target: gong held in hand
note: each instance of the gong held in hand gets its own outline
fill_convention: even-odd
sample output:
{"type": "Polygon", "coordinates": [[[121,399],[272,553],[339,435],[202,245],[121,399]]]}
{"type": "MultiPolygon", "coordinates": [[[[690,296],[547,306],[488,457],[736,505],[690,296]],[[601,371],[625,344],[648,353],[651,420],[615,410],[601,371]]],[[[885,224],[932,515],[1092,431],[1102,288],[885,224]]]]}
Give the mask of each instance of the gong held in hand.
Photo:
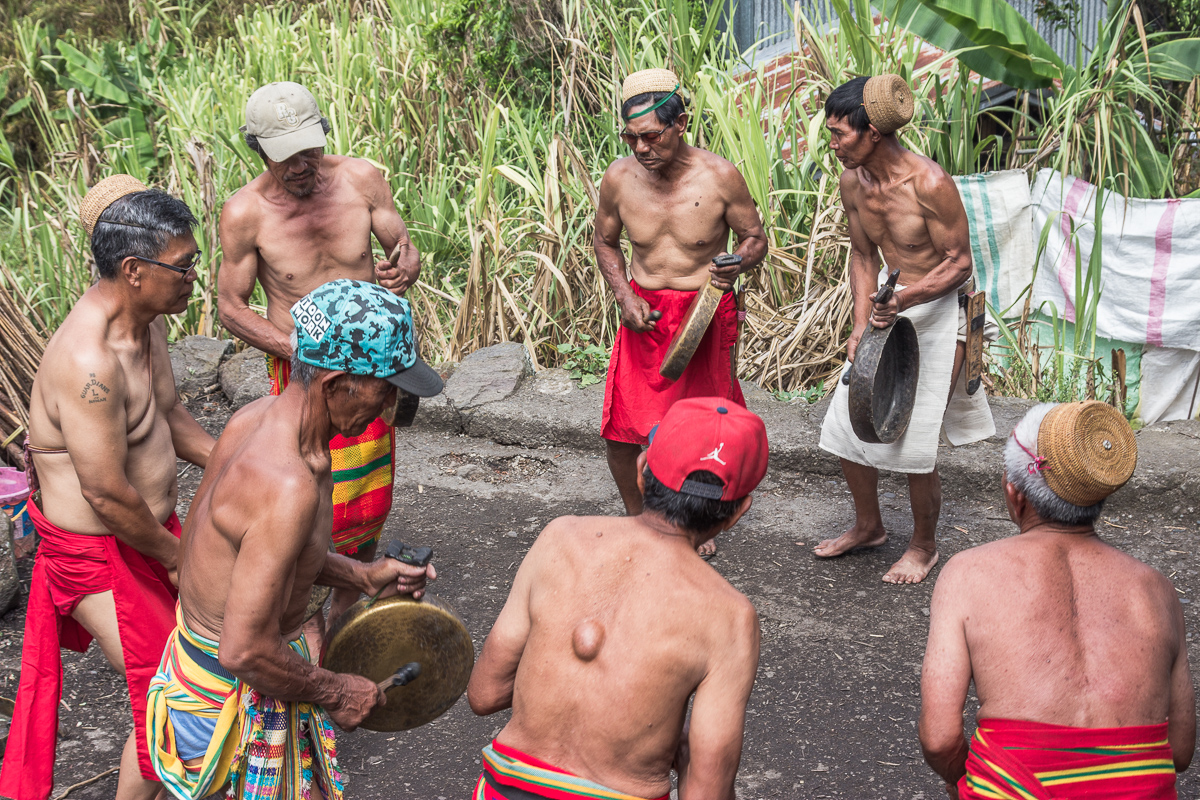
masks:
{"type": "MultiPolygon", "coordinates": [[[[375,682],[386,695],[387,704],[374,710],[362,724],[364,728],[376,731],[408,730],[430,722],[449,710],[466,689],[474,660],[473,642],[464,624],[453,612],[427,600],[418,603],[411,595],[399,595],[382,600],[377,596],[358,601],[331,626],[322,666],[334,672],[358,674],[375,682]]],[[[399,542],[391,542],[385,556],[417,566],[427,566],[433,555],[432,548],[410,548],[399,542]]]]}
{"type": "MultiPolygon", "coordinates": [[[[684,321],[674,335],[660,369],[660,375],[673,381],[679,379],[693,356],[710,325],[725,292],[712,285],[711,281],[707,281],[696,294],[685,315],[684,321]]],[[[719,267],[741,264],[742,256],[735,254],[723,254],[713,259],[713,263],[719,267]]]]}
{"type": "MultiPolygon", "coordinates": [[[[868,443],[890,444],[898,440],[906,430],[913,410],[919,373],[919,348],[915,328],[909,318],[897,316],[894,322],[886,328],[868,327],[859,342],[854,361],[841,380],[849,386],[849,414],[852,427],[859,439],[868,443]]],[[[901,270],[897,269],[891,273],[887,282],[872,299],[872,303],[887,303],[891,298],[901,270]]]]}

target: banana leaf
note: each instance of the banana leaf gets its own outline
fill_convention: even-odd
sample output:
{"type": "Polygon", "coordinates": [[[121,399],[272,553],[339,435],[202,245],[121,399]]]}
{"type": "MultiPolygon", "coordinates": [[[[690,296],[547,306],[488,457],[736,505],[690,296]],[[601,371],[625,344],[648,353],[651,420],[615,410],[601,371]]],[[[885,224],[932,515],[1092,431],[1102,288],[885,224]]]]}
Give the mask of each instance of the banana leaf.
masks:
{"type": "Polygon", "coordinates": [[[922,39],[948,52],[955,52],[960,61],[982,76],[1025,90],[1035,90],[1049,87],[1054,79],[1062,77],[1065,65],[1053,49],[1015,9],[1003,0],[898,0],[892,18],[922,39]]]}
{"type": "MultiPolygon", "coordinates": [[[[1155,79],[1188,82],[1200,75],[1200,37],[1174,40],[1149,47],[1150,76],[1155,79]]],[[[1145,77],[1145,62],[1139,59],[1134,62],[1135,68],[1141,77],[1145,77]]]]}

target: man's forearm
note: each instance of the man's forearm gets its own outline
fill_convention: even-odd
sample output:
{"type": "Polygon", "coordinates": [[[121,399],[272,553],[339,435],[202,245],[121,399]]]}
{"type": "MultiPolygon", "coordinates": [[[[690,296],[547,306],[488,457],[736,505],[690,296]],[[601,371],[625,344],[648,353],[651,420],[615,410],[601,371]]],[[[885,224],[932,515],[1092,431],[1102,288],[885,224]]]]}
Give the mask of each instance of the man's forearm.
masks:
{"type": "Polygon", "coordinates": [[[966,772],[965,766],[969,750],[965,738],[960,734],[954,745],[943,750],[932,751],[922,746],[924,758],[933,770],[948,784],[956,784],[966,772]]]}
{"type": "Polygon", "coordinates": [[[371,588],[368,583],[364,564],[348,557],[335,553],[328,553],[324,565],[315,580],[315,584],[339,588],[355,589],[364,593],[369,592],[371,588]]]}
{"type": "Polygon", "coordinates": [[[257,314],[246,304],[238,300],[231,300],[220,299],[219,304],[220,318],[225,327],[249,345],[261,351],[286,360],[291,358],[290,335],[281,331],[267,320],[257,314]]]}
{"type": "Polygon", "coordinates": [[[609,244],[596,242],[594,248],[598,268],[613,292],[615,297],[619,302],[632,292],[629,284],[624,256],[618,248],[612,248],[609,244]]]}
{"type": "Polygon", "coordinates": [[[953,258],[947,257],[920,280],[896,293],[899,300],[901,310],[936,300],[956,290],[972,276],[971,262],[967,260],[965,264],[953,258]]]}
{"type": "Polygon", "coordinates": [[[767,252],[767,246],[764,238],[754,235],[740,240],[735,253],[742,257],[739,274],[747,272],[759,266],[764,259],[767,252]]]}
{"type": "Polygon", "coordinates": [[[84,497],[107,530],[125,544],[171,568],[177,566],[178,550],[178,539],[156,519],[143,498],[131,485],[122,488],[109,490],[102,493],[85,490],[84,497]]]}
{"type": "Polygon", "coordinates": [[[167,421],[171,432],[173,445],[177,457],[202,468],[206,467],[207,461],[212,449],[215,445],[215,439],[201,426],[181,403],[177,403],[167,416],[167,421]]]}
{"type": "Polygon", "coordinates": [[[326,707],[337,708],[341,702],[341,682],[336,674],[311,664],[280,639],[254,649],[228,652],[223,642],[218,654],[219,662],[231,673],[259,692],[276,700],[287,702],[311,702],[326,707]]]}

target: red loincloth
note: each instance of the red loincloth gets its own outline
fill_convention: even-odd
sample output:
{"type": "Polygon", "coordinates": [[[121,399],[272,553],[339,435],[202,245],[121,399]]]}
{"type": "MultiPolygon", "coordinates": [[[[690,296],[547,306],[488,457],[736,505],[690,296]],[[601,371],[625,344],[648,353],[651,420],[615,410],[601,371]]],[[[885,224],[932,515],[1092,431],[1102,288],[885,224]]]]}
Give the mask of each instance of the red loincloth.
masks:
{"type": "MultiPolygon", "coordinates": [[[[168,639],[175,626],[174,611],[177,594],[163,565],[112,536],[75,534],[53,525],[32,501],[27,509],[41,540],[35,560],[26,615],[20,677],[14,715],[0,773],[0,794],[18,800],[46,800],[52,789],[62,677],[61,646],[84,653],[93,637],[70,615],[84,596],[112,590],[131,703],[140,772],[145,779],[158,780],[149,758],[145,734],[146,695],[168,639]]],[[[175,513],[163,525],[178,538],[182,529],[175,513]]]]}
{"type": "Polygon", "coordinates": [[[608,440],[646,445],[650,431],[675,401],[690,397],[723,397],[745,407],[745,402],[740,386],[731,376],[730,348],[737,343],[737,309],[733,292],[728,292],[722,298],[710,326],[678,381],[671,381],[658,373],[675,331],[679,328],[696,293],[672,290],[647,291],[631,280],[632,291],[663,315],[652,332],[638,333],[622,326],[618,328],[607,375],[601,435],[608,440]]]}
{"type": "MultiPolygon", "coordinates": [[[[472,800],[531,800],[536,797],[550,800],[577,800],[582,797],[597,800],[645,800],[635,796],[614,790],[575,775],[494,740],[483,752],[483,771],[471,796],[472,800]]],[[[656,800],[669,800],[669,795],[664,795],[656,800]]]]}
{"type": "Polygon", "coordinates": [[[982,719],[971,741],[965,776],[958,782],[959,799],[1068,800],[1075,798],[1094,800],[1176,800],[1176,774],[1167,738],[1168,724],[1111,728],[1082,728],[1006,719],[982,719]]]}

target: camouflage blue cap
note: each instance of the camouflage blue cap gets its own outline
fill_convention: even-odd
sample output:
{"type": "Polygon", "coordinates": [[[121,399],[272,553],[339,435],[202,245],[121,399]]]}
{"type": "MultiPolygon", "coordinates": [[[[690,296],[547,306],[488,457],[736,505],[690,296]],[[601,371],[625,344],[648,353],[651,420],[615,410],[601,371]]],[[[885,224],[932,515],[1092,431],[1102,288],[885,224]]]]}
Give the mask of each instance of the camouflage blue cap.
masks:
{"type": "Polygon", "coordinates": [[[439,376],[417,356],[410,303],[379,286],[368,282],[340,279],[324,284],[297,302],[291,310],[296,332],[296,351],[300,360],[317,367],[384,379],[409,392],[421,396],[432,396],[441,392],[442,382],[439,376]]]}

